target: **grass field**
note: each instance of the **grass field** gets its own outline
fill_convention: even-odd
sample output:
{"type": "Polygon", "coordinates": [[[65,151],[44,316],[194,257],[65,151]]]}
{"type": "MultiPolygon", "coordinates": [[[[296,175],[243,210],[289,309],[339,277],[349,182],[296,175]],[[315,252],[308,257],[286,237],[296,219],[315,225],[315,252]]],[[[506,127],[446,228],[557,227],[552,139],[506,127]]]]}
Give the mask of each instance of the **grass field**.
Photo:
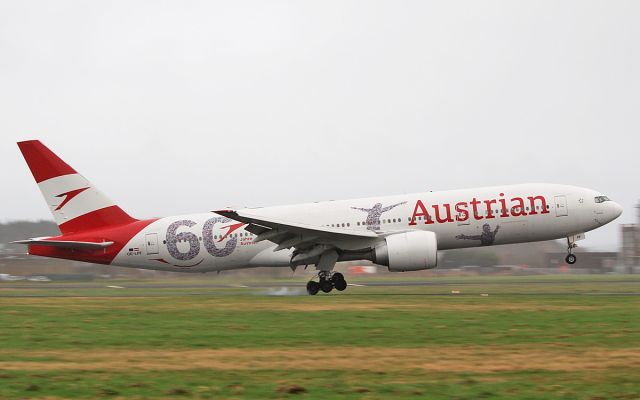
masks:
{"type": "MultiPolygon", "coordinates": [[[[398,287],[349,287],[345,293],[314,296],[271,296],[266,288],[173,288],[159,289],[132,287],[142,283],[118,282],[125,289],[72,287],[47,290],[35,283],[32,289],[19,289],[11,283],[0,286],[0,387],[0,398],[174,398],[425,399],[640,399],[640,295],[640,278],[629,276],[594,277],[433,278],[434,286],[398,287]]],[[[285,293],[295,294],[303,290],[293,288],[285,293]]]]}

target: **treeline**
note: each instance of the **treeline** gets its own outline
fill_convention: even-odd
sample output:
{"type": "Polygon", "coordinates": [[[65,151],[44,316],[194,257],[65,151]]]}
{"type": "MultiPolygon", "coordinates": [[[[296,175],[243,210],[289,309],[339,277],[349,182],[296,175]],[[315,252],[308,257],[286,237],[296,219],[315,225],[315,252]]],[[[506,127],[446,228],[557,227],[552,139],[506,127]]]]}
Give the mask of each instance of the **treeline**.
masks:
{"type": "Polygon", "coordinates": [[[17,244],[9,244],[13,241],[43,236],[53,236],[60,235],[60,231],[57,225],[52,221],[41,220],[39,221],[17,221],[0,224],[0,242],[3,246],[5,250],[25,251],[25,246],[17,244]]]}

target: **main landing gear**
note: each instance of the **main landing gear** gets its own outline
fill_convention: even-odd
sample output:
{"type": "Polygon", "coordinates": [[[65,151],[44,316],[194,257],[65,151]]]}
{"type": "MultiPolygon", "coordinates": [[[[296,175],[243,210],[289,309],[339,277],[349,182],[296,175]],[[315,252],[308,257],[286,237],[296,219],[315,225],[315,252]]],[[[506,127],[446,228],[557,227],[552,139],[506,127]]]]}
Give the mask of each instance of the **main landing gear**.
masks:
{"type": "Polygon", "coordinates": [[[318,282],[314,281],[309,281],[307,284],[307,291],[309,295],[316,295],[320,290],[326,293],[331,292],[334,288],[339,291],[345,290],[347,286],[347,283],[342,273],[336,272],[332,273],[328,271],[320,271],[318,274],[319,280],[318,282]]]}
{"type": "Polygon", "coordinates": [[[567,240],[568,246],[567,248],[568,254],[565,259],[566,263],[570,265],[574,265],[577,261],[577,257],[573,253],[573,249],[577,247],[577,245],[575,242],[571,242],[571,241],[568,237],[567,240]]]}

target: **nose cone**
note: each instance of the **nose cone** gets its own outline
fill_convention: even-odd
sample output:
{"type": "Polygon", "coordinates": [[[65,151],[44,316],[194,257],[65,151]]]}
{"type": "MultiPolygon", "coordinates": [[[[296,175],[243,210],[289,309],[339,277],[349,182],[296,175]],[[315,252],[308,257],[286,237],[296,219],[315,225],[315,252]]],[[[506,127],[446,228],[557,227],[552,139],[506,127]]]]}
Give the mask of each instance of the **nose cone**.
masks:
{"type": "Polygon", "coordinates": [[[609,201],[608,203],[607,201],[607,213],[610,218],[611,221],[617,218],[623,213],[623,209],[622,206],[617,203],[613,201],[609,201]]]}

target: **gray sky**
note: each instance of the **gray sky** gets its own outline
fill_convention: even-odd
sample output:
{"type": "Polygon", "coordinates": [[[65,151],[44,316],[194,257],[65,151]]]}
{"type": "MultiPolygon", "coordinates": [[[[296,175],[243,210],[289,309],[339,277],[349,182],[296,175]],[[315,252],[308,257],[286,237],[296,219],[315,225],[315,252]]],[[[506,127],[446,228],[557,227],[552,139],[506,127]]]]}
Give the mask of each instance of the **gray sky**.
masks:
{"type": "MultiPolygon", "coordinates": [[[[635,221],[634,204],[640,196],[640,23],[640,1],[344,1],[110,1],[0,1],[0,154],[3,220],[51,218],[15,143],[37,137],[137,218],[213,210],[217,207],[269,205],[525,182],[568,183],[600,190],[625,206],[620,222],[635,221]]],[[[583,246],[616,250],[619,235],[616,224],[588,234],[583,246]]]]}

